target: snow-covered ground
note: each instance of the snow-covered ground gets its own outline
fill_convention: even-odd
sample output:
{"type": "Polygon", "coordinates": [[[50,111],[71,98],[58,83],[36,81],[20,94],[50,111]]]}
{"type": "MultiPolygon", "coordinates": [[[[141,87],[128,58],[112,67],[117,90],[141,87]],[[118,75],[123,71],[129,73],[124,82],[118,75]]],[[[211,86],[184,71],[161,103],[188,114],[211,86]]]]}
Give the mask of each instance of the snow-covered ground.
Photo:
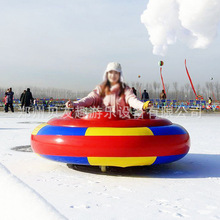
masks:
{"type": "Polygon", "coordinates": [[[191,137],[191,148],[188,155],[179,161],[169,164],[156,166],[120,169],[118,168],[104,174],[97,172],[97,169],[71,169],[64,164],[46,160],[31,152],[25,152],[12,150],[13,147],[30,145],[30,136],[33,129],[42,122],[46,122],[52,116],[48,114],[38,115],[29,115],[18,113],[8,113],[0,112],[0,211],[0,220],[67,219],[182,219],[220,219],[220,213],[219,209],[220,197],[220,114],[205,114],[200,117],[196,116],[170,116],[169,118],[172,122],[180,124],[187,129],[191,137]]]}

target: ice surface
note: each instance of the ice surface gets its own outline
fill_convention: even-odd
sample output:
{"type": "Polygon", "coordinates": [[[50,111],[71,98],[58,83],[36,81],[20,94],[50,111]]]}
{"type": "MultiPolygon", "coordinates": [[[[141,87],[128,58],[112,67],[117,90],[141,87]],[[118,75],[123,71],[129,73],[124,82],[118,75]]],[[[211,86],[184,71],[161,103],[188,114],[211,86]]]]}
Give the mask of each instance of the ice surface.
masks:
{"type": "Polygon", "coordinates": [[[42,197],[36,192],[16,177],[14,176],[0,163],[0,179],[1,197],[0,201],[1,213],[0,212],[1,219],[28,219],[37,220],[41,219],[54,220],[60,220],[67,219],[63,216],[53,207],[42,197]]]}
{"type": "Polygon", "coordinates": [[[173,122],[180,124],[188,130],[191,138],[191,148],[189,154],[181,160],[170,164],[147,167],[117,169],[104,175],[99,173],[94,169],[84,169],[78,170],[68,168],[66,164],[59,163],[44,159],[31,152],[21,152],[12,150],[13,147],[30,145],[30,136],[33,129],[42,122],[46,122],[52,116],[48,114],[40,115],[28,115],[17,113],[7,113],[0,112],[0,131],[1,135],[0,148],[0,202],[1,208],[0,219],[23,219],[86,219],[176,219],[180,218],[195,219],[220,219],[219,205],[220,201],[220,194],[219,190],[220,184],[220,114],[205,114],[201,116],[172,116],[168,118],[173,122]]]}

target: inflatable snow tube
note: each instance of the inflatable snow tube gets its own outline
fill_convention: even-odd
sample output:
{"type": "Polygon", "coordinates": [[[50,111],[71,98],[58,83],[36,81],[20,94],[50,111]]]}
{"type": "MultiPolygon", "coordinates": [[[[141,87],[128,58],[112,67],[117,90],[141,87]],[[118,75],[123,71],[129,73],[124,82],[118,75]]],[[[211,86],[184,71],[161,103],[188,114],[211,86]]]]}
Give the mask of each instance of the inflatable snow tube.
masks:
{"type": "Polygon", "coordinates": [[[188,153],[190,145],[190,140],[188,132],[181,126],[173,123],[166,119],[148,115],[143,118],[135,119],[121,119],[116,116],[110,118],[107,113],[99,112],[89,114],[79,119],[74,118],[66,115],[60,118],[56,118],[52,119],[47,123],[42,124],[36,127],[32,133],[31,138],[31,146],[34,152],[45,158],[70,164],[74,164],[98,166],[115,166],[119,167],[140,166],[168,163],[181,159],[188,153]]]}

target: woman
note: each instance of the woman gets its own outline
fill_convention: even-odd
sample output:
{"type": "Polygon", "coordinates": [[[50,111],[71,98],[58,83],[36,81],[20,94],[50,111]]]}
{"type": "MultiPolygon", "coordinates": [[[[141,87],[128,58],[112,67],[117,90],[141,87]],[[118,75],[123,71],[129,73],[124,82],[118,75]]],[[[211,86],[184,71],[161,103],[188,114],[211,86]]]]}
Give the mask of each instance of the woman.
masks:
{"type": "Polygon", "coordinates": [[[66,107],[71,108],[82,107],[80,106],[87,107],[101,107],[102,111],[106,111],[114,113],[122,116],[127,114],[129,111],[129,107],[131,107],[140,110],[146,110],[151,107],[151,103],[149,101],[144,103],[138,100],[134,94],[131,88],[127,86],[124,82],[120,63],[112,62],[108,64],[106,69],[104,73],[103,80],[104,80],[102,84],[97,86],[88,96],[78,101],[74,102],[69,101],[66,103],[66,107]]]}
{"type": "Polygon", "coordinates": [[[14,93],[12,90],[12,88],[9,88],[5,93],[5,112],[8,112],[8,107],[10,107],[11,111],[14,112],[13,101],[14,97],[13,99],[14,93]]]}

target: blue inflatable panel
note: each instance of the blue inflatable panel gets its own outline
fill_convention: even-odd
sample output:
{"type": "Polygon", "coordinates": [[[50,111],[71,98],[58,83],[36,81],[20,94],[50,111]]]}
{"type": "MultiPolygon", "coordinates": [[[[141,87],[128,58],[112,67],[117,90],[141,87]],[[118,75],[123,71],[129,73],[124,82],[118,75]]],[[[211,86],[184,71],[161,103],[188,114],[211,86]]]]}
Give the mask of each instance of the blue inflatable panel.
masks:
{"type": "Polygon", "coordinates": [[[48,159],[60,162],[73,164],[84,165],[90,165],[88,161],[87,157],[76,157],[60,156],[44,155],[40,154],[40,156],[41,156],[48,159]]]}
{"type": "MultiPolygon", "coordinates": [[[[61,156],[43,155],[39,155],[41,156],[48,159],[60,162],[72,164],[85,165],[90,165],[87,157],[75,157],[61,156]]],[[[169,163],[176,161],[184,157],[187,154],[181,154],[181,155],[163,156],[158,156],[155,161],[152,165],[158,164],[162,164],[169,163]]]]}
{"type": "Polygon", "coordinates": [[[179,155],[164,156],[158,156],[154,163],[153,164],[153,165],[158,164],[170,163],[178,160],[184,157],[186,154],[181,154],[179,155]]]}
{"type": "Polygon", "coordinates": [[[88,128],[80,127],[72,127],[56,126],[46,125],[46,126],[41,128],[38,132],[37,135],[60,135],[67,136],[71,135],[78,136],[84,136],[87,129],[88,128]]]}
{"type": "Polygon", "coordinates": [[[187,134],[187,131],[183,128],[180,126],[173,124],[174,125],[165,126],[149,127],[151,131],[152,131],[155,136],[162,135],[174,135],[187,134]]]}

